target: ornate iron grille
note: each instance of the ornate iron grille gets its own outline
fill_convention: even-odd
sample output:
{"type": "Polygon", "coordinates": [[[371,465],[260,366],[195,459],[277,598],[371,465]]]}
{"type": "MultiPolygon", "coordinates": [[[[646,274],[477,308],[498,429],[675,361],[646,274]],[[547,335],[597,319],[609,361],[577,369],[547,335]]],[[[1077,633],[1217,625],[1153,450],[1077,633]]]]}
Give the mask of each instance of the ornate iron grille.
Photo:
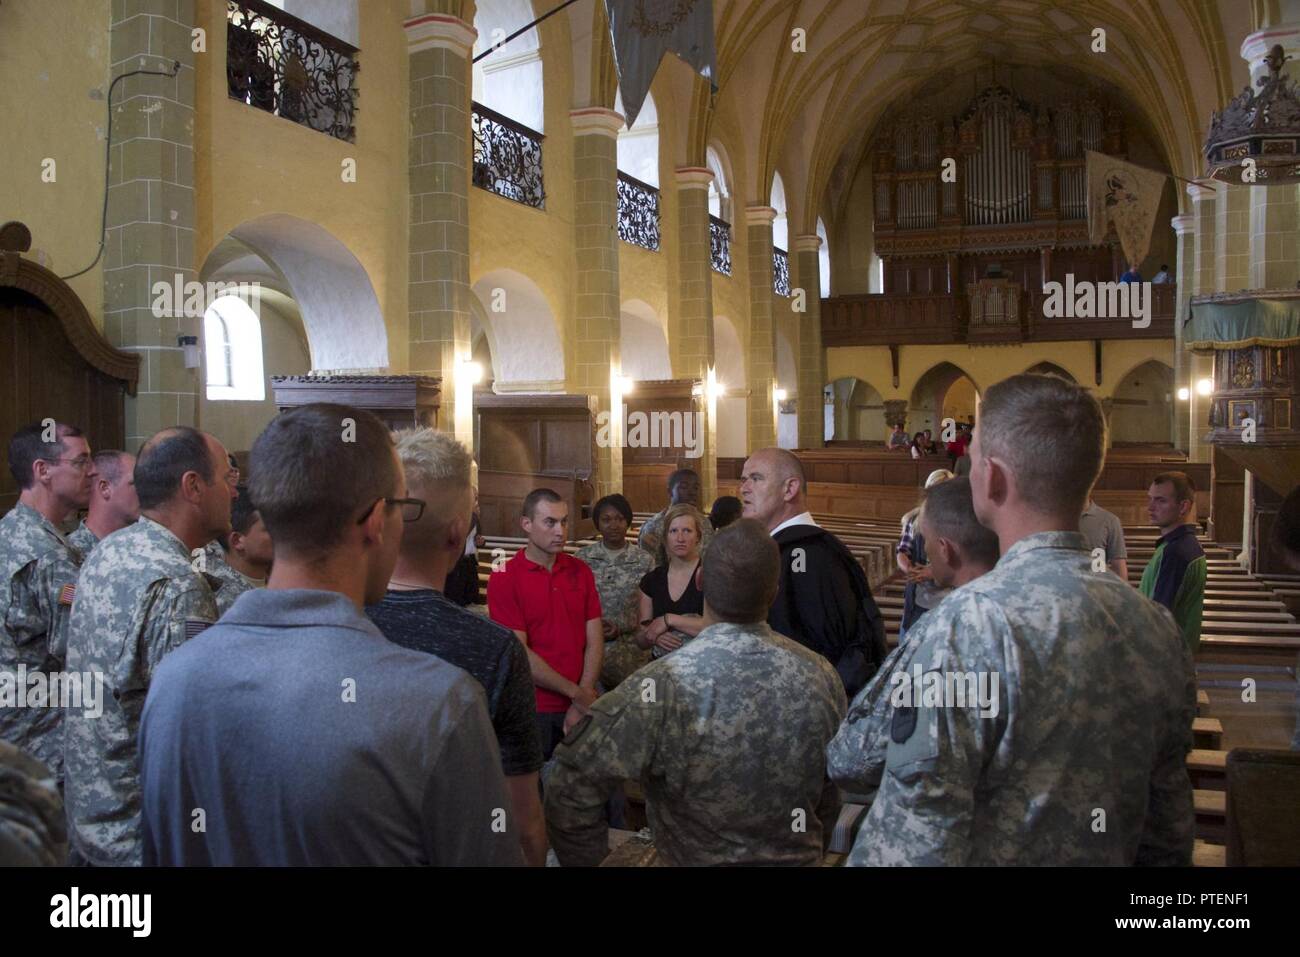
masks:
{"type": "Polygon", "coordinates": [[[473,185],[525,205],[544,209],[545,199],[542,156],[543,135],[476,102],[472,106],[473,162],[473,185]]]}
{"type": "Polygon", "coordinates": [[[660,246],[659,193],[656,188],[620,171],[617,184],[618,206],[618,233],[621,240],[656,252],[660,246]]]}
{"type": "Polygon", "coordinates": [[[773,289],[779,295],[786,297],[791,297],[791,291],[789,273],[788,252],[774,246],[773,251],[773,289]]]}
{"type": "Polygon", "coordinates": [[[227,0],[227,72],[229,97],[348,142],[355,142],[356,85],[358,49],[261,0],[227,0]]]}
{"type": "Polygon", "coordinates": [[[711,265],[713,270],[723,275],[731,276],[730,224],[714,216],[710,216],[711,265]]]}

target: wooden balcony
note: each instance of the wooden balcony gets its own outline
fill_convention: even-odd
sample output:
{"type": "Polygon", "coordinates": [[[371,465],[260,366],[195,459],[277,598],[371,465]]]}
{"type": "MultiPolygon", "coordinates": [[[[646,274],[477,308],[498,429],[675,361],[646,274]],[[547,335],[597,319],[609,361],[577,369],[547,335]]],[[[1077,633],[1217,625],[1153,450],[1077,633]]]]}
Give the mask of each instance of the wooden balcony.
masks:
{"type": "Polygon", "coordinates": [[[939,294],[866,295],[834,297],[822,300],[821,311],[822,338],[823,346],[922,344],[941,344],[959,341],[955,309],[958,298],[945,293],[939,294]]]}
{"type": "MultiPolygon", "coordinates": [[[[968,335],[969,311],[966,296],[940,293],[839,296],[821,300],[822,339],[824,347],[841,346],[929,344],[953,344],[987,340],[968,335]]],[[[1044,313],[1045,294],[1037,289],[1022,294],[1019,324],[997,341],[1018,342],[1174,338],[1177,288],[1171,284],[1151,285],[1151,322],[1146,328],[1135,328],[1130,318],[1048,318],[1044,313]]]]}

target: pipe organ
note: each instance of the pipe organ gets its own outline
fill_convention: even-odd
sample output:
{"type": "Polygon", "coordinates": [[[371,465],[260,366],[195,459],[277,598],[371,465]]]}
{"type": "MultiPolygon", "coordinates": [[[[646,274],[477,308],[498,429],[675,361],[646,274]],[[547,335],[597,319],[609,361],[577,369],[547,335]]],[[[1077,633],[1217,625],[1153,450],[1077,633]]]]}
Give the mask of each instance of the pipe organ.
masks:
{"type": "Polygon", "coordinates": [[[1100,150],[1113,154],[1123,154],[1123,130],[1121,114],[1091,96],[1046,107],[1035,107],[1001,87],[990,87],[979,94],[962,114],[942,121],[926,110],[897,116],[876,143],[875,169],[876,226],[904,230],[933,229],[940,225],[995,226],[1029,223],[1043,218],[1072,221],[1086,219],[1085,150],[1100,150]],[[950,157],[957,161],[959,173],[956,183],[941,182],[942,160],[950,157]]]}
{"type": "Polygon", "coordinates": [[[1063,267],[1093,281],[1114,279],[1112,250],[1091,245],[1087,233],[1085,154],[1088,149],[1123,157],[1127,151],[1124,115],[1100,95],[1089,91],[1070,92],[1049,103],[1032,103],[1000,85],[985,88],[962,106],[936,109],[934,101],[910,104],[886,118],[871,147],[874,249],[885,261],[884,293],[959,295],[991,272],[1013,278],[1024,289],[1035,289],[1063,267]],[[945,183],[945,166],[957,174],[945,183]]]}

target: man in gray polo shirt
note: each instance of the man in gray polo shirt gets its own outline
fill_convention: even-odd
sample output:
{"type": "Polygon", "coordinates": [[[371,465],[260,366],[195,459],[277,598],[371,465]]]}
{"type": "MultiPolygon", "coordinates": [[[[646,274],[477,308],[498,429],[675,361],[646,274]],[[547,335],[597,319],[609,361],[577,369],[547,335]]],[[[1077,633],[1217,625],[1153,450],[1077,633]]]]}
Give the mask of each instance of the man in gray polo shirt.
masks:
{"type": "Polygon", "coordinates": [[[417,516],[422,504],[407,497],[403,471],[387,428],[372,414],[340,405],[316,404],[286,412],[272,421],[251,450],[252,496],[274,541],[274,565],[267,587],[242,594],[220,622],[169,655],[157,670],[144,710],[139,737],[145,865],[522,865],[519,838],[481,685],[466,673],[434,656],[390,644],[362,612],[364,604],[382,599],[397,556],[405,519],[417,516]]]}
{"type": "Polygon", "coordinates": [[[1088,505],[1080,517],[1080,531],[1084,537],[1090,550],[1100,548],[1104,550],[1107,567],[1111,570],[1123,581],[1128,582],[1127,551],[1121,522],[1116,515],[1102,508],[1089,498],[1088,505]]]}

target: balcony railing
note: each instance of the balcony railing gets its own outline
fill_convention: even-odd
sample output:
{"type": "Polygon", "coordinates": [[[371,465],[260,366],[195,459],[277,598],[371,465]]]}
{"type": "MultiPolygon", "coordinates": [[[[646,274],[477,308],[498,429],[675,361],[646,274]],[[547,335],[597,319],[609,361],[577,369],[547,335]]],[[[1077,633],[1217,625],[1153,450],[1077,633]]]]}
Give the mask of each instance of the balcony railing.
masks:
{"type": "Polygon", "coordinates": [[[617,181],[618,208],[617,215],[618,234],[621,240],[657,252],[660,246],[659,190],[619,170],[617,181]]]}
{"type": "Polygon", "coordinates": [[[229,97],[348,142],[354,142],[359,49],[261,0],[227,0],[227,69],[229,97]]]}
{"type": "Polygon", "coordinates": [[[545,208],[542,155],[543,135],[476,102],[472,106],[473,166],[473,185],[523,204],[539,208],[545,208]]]}
{"type": "Polygon", "coordinates": [[[1016,322],[1007,335],[989,336],[985,328],[970,325],[970,301],[967,296],[942,293],[880,294],[841,296],[822,299],[821,311],[823,346],[905,345],[910,344],[955,344],[963,342],[1041,342],[1096,339],[1134,339],[1173,338],[1177,289],[1173,284],[1152,285],[1150,324],[1136,329],[1131,318],[1047,318],[1044,314],[1044,294],[1039,290],[1021,292],[1016,322]]]}
{"type": "Polygon", "coordinates": [[[714,271],[730,277],[732,271],[730,241],[730,224],[721,219],[710,215],[710,244],[711,266],[714,271]]]}
{"type": "Polygon", "coordinates": [[[789,273],[788,252],[774,246],[773,251],[773,289],[776,294],[786,297],[791,297],[791,291],[789,273]]]}

